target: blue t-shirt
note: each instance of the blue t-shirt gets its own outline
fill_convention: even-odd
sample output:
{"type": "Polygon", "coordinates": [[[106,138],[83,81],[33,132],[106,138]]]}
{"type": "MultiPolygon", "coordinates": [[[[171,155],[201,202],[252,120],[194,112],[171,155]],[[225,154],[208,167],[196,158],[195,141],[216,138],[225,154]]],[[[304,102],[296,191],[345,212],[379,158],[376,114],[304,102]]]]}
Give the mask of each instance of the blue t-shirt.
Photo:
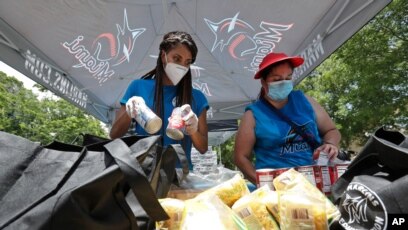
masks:
{"type": "MultiPolygon", "coordinates": [[[[131,82],[128,88],[120,102],[123,106],[132,96],[139,96],[143,98],[147,106],[154,111],[154,100],[155,84],[155,80],[149,79],[139,79],[131,82]]],[[[183,140],[177,141],[170,138],[166,135],[165,130],[168,124],[168,120],[175,106],[175,101],[177,86],[164,86],[163,90],[164,110],[164,118],[162,118],[163,123],[161,129],[155,134],[159,134],[163,136],[164,146],[171,144],[179,144],[183,145],[183,140]]],[[[192,100],[191,107],[193,111],[198,117],[202,113],[204,109],[209,109],[208,101],[203,93],[199,90],[193,89],[192,92],[192,100]]],[[[189,164],[190,168],[192,168],[191,156],[191,152],[192,142],[190,136],[186,135],[185,136],[186,147],[185,151],[189,164]]],[[[149,135],[141,126],[137,124],[135,130],[137,134],[142,135],[149,135]]],[[[178,163],[177,167],[180,167],[180,164],[178,163]]]]}
{"type": "MultiPolygon", "coordinates": [[[[255,130],[256,142],[254,147],[255,159],[255,169],[268,168],[280,168],[295,167],[313,164],[312,154],[313,155],[312,149],[308,143],[285,121],[277,114],[268,107],[264,102],[258,100],[244,110],[251,110],[255,120],[255,130]]],[[[301,91],[292,91],[288,97],[288,102],[280,111],[288,117],[297,125],[302,127],[307,127],[315,137],[316,141],[320,144],[321,140],[318,131],[315,114],[311,104],[301,91]]]]}

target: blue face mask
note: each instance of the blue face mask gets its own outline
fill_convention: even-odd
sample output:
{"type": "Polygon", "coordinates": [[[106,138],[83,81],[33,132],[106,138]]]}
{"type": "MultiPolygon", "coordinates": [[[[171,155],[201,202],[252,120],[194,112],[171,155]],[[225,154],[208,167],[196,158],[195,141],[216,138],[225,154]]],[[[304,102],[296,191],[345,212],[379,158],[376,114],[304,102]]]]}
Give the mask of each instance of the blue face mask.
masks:
{"type": "Polygon", "coordinates": [[[281,80],[283,81],[271,82],[273,83],[268,83],[268,95],[272,100],[279,101],[286,99],[290,93],[293,89],[293,84],[292,80],[281,80]]]}

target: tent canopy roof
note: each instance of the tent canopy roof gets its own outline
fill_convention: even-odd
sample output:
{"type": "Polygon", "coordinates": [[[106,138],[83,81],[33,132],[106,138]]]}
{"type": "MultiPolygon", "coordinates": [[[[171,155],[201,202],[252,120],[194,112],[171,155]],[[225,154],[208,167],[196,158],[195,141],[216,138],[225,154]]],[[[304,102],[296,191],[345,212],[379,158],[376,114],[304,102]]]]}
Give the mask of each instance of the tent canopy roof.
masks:
{"type": "Polygon", "coordinates": [[[199,50],[196,62],[191,67],[193,75],[193,87],[202,91],[207,97],[211,107],[207,114],[208,122],[225,124],[225,120],[235,120],[243,114],[245,106],[256,99],[260,89],[260,81],[252,79],[262,58],[269,52],[284,52],[290,55],[299,55],[305,58],[305,63],[294,72],[295,83],[299,82],[391,1],[343,0],[310,0],[306,1],[290,0],[281,1],[273,0],[133,0],[107,1],[54,1],[38,0],[34,1],[12,0],[0,1],[0,60],[11,66],[45,87],[106,123],[111,123],[114,118],[115,112],[120,106],[119,101],[131,81],[138,78],[155,67],[159,44],[164,34],[169,31],[178,30],[189,32],[195,40],[199,50]]]}

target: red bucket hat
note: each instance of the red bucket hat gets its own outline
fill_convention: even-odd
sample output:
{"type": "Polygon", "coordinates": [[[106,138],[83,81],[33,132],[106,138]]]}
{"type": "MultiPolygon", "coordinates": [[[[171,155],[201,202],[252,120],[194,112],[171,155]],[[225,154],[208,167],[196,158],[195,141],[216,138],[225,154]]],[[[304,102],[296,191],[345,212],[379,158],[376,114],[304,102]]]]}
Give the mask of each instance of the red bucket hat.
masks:
{"type": "Polygon", "coordinates": [[[262,76],[261,72],[271,65],[281,61],[285,61],[286,60],[290,61],[293,67],[297,67],[303,64],[304,60],[302,57],[298,56],[291,56],[293,57],[288,56],[284,53],[269,53],[269,54],[265,56],[259,66],[259,69],[257,73],[255,74],[254,79],[258,79],[262,76]]]}

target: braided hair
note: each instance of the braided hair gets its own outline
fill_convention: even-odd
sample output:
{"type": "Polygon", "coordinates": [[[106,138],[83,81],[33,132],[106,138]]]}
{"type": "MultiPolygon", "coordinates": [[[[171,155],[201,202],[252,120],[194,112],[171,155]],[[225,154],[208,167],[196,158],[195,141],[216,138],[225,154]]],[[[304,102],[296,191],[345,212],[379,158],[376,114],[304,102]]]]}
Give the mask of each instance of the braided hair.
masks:
{"type": "MultiPolygon", "coordinates": [[[[162,52],[167,53],[178,45],[181,44],[185,45],[191,53],[192,57],[192,63],[194,63],[197,55],[198,50],[196,45],[190,34],[180,31],[172,31],[164,35],[159,47],[159,53],[156,66],[155,68],[144,75],[141,79],[155,79],[154,106],[155,113],[159,115],[164,120],[163,85],[163,78],[165,75],[163,64],[161,57],[162,52]]],[[[192,79],[191,70],[189,69],[185,76],[181,80],[177,85],[176,96],[176,106],[178,107],[184,104],[192,104],[192,79]]]]}

